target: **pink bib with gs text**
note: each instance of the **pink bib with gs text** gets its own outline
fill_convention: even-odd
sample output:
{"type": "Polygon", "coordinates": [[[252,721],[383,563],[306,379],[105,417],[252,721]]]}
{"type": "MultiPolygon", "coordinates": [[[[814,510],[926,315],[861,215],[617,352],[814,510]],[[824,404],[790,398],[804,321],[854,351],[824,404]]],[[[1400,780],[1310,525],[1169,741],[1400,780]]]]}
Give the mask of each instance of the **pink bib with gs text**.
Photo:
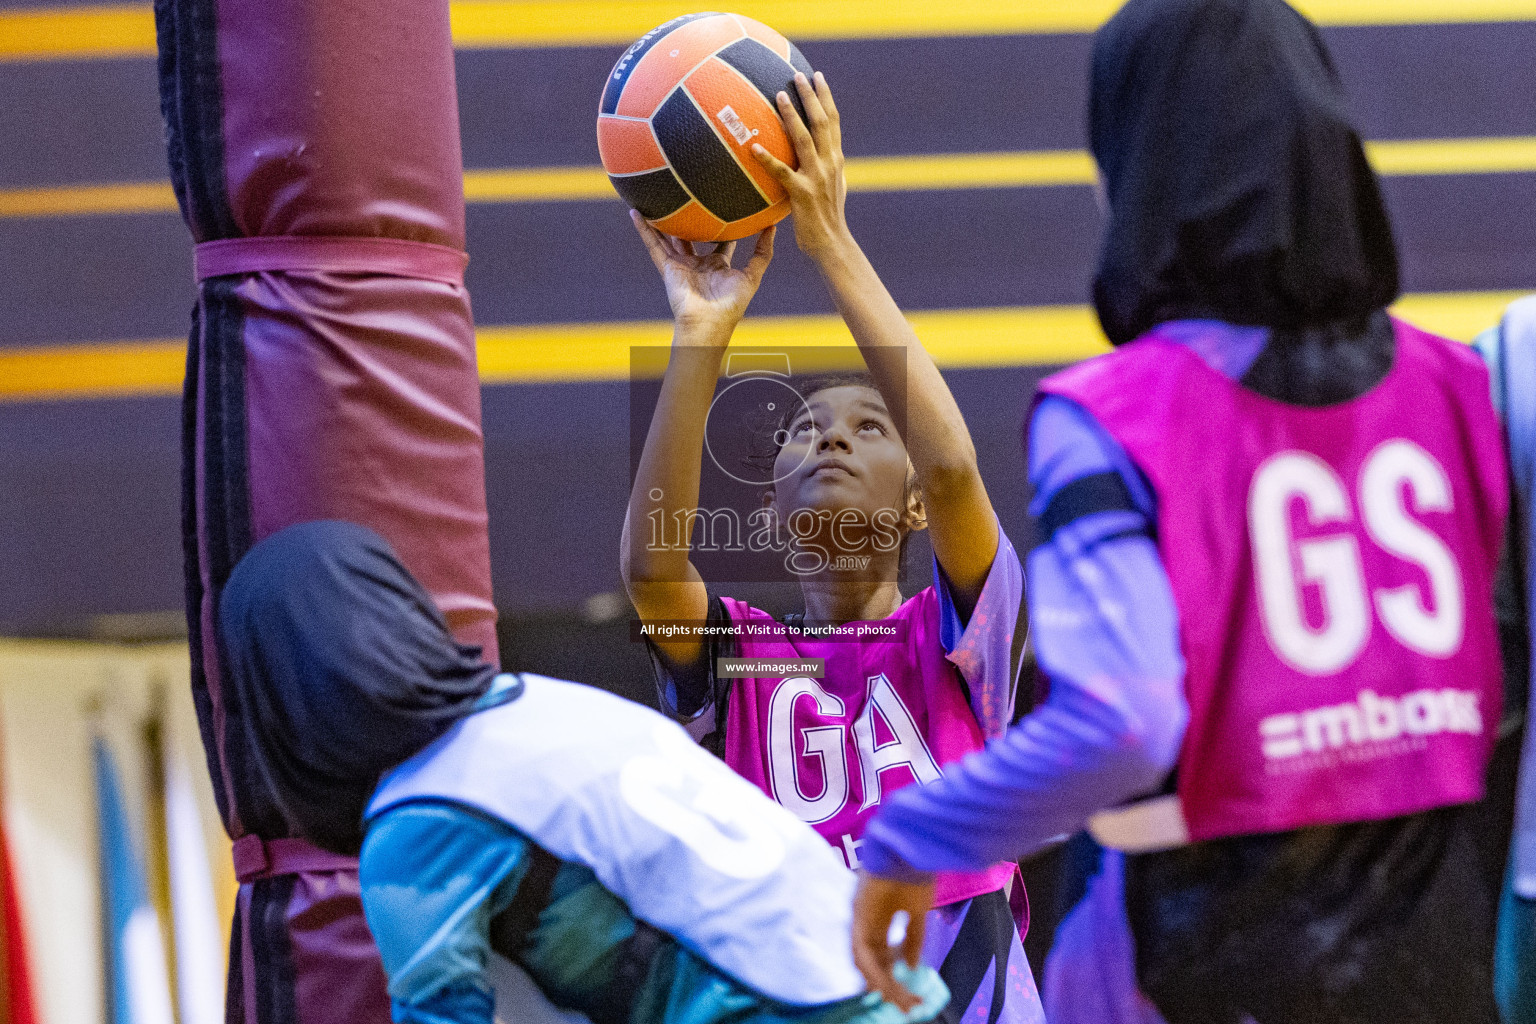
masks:
{"type": "Polygon", "coordinates": [[[1479,799],[1501,709],[1501,675],[1492,594],[1508,500],[1503,444],[1483,365],[1470,349],[1398,322],[1394,366],[1376,387],[1355,400],[1320,408],[1293,406],[1263,397],[1211,368],[1188,347],[1153,332],[1111,353],[1056,374],[1041,389],[1079,403],[1121,444],[1157,495],[1157,542],[1178,609],[1190,718],[1179,761],[1177,788],[1192,839],[1386,818],[1479,799]]]}

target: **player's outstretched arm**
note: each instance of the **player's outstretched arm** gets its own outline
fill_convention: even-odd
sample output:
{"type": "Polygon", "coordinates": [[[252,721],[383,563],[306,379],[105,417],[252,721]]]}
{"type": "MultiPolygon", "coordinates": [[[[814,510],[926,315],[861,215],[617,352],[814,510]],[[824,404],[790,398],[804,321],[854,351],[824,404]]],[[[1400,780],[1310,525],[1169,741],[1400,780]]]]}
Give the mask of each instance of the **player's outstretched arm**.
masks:
{"type": "Polygon", "coordinates": [[[934,551],[965,614],[981,594],[998,547],[998,525],[978,469],[974,447],[960,411],[938,369],[848,229],[844,213],[846,191],[839,114],[824,76],[818,72],[813,85],[802,73],[795,81],[809,124],[802,120],[785,92],[777,96],[779,110],[798,157],[799,169],[791,169],[757,144],[753,153],[785,188],[791,199],[797,243],[816,263],[841,314],[859,346],[887,406],[900,425],[921,486],[934,551]]]}
{"type": "MultiPolygon", "coordinates": [[[[707,255],[696,255],[690,243],[659,234],[633,210],[630,215],[665,285],[674,320],[672,352],[634,481],[621,542],[621,571],[630,598],[642,622],[706,619],[708,609],[705,585],[689,558],[689,537],[651,536],[652,523],[677,524],[676,513],[697,508],[705,426],[723,354],[773,256],[774,227],[759,235],[753,253],[741,269],[731,266],[736,242],[720,245],[707,255]]],[[[657,646],[677,664],[693,662],[701,652],[700,640],[657,641],[657,646]]]]}

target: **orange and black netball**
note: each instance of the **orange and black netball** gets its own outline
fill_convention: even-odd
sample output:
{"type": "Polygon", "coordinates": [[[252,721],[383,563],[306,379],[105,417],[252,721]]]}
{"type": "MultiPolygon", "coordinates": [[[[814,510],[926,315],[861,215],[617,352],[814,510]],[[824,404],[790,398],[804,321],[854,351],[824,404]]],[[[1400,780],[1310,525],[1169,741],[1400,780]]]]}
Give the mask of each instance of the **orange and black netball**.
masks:
{"type": "Polygon", "coordinates": [[[597,131],[601,160],[620,196],[660,231],[691,241],[720,241],[743,238],[779,221],[790,212],[788,196],[751,154],[755,143],[793,167],[798,161],[780,120],[774,97],[785,90],[799,109],[800,103],[793,81],[797,71],[810,75],[812,68],[795,46],[774,30],[745,16],[704,12],[683,16],[652,30],[625,51],[610,74],[601,100],[597,131]]]}

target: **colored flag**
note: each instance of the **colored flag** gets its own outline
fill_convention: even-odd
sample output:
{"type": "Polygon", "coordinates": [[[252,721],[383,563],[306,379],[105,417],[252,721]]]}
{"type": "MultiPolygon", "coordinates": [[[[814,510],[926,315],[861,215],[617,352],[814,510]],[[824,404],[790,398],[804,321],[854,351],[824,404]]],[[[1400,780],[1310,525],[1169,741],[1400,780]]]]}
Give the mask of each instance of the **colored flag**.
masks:
{"type": "Polygon", "coordinates": [[[224,943],[202,821],[190,770],[175,744],[165,744],[163,763],[165,824],[170,896],[174,926],[175,976],[180,1024],[222,1024],[224,1016],[225,958],[224,943]]]}
{"type": "Polygon", "coordinates": [[[25,930],[18,886],[3,821],[4,791],[3,773],[0,773],[0,1021],[9,1024],[35,1024],[37,1017],[33,996],[25,930]]]}
{"type": "Polygon", "coordinates": [[[150,901],[144,867],[127,816],[115,761],[100,736],[93,739],[99,825],[98,840],[103,908],[104,955],[107,968],[107,996],[108,1024],[174,1024],[164,942],[160,922],[150,901]]]}
{"type": "Polygon", "coordinates": [[[19,898],[3,823],[0,823],[0,1020],[14,1024],[35,1024],[36,1018],[32,997],[29,966],[19,898]]]}

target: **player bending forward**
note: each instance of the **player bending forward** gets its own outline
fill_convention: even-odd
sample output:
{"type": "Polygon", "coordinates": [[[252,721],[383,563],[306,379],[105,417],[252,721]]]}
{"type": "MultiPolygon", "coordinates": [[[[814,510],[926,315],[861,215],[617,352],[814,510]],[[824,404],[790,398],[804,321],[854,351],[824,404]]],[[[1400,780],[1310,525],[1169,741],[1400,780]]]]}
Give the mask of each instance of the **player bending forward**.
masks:
{"type": "MultiPolygon", "coordinates": [[[[487,971],[493,950],[519,964],[554,1005],[584,1013],[596,1024],[750,1022],[897,1024],[929,1020],[948,1000],[947,990],[926,968],[907,978],[923,995],[921,1006],[907,1014],[865,990],[848,952],[852,876],[813,832],[731,773],[661,715],[594,688],[533,676],[497,675],[474,648],[455,643],[431,599],[377,534],[348,522],[314,522],[288,528],[258,544],[241,560],[224,591],[219,622],[233,687],[248,710],[238,756],[258,763],[299,831],[329,849],[361,849],[363,907],[386,968],[394,1020],[400,1024],[490,1024],[495,1006],[487,971]]],[[[532,1011],[513,1006],[510,1021],[532,1011]]]]}
{"type": "MultiPolygon", "coordinates": [[[[662,702],[680,718],[713,715],[725,762],[803,819],[856,866],[865,825],[882,800],[911,783],[928,783],[1006,728],[1013,707],[1012,649],[1022,596],[1022,568],[992,509],[963,417],[939,372],[847,228],[839,117],[825,79],[818,74],[814,85],[801,74],[795,84],[809,124],[781,92],[778,106],[798,156],[798,171],[757,152],[791,197],[797,241],[820,271],[867,364],[869,376],[828,380],[802,390],[803,406],[788,409],[772,442],[773,485],[765,500],[780,524],[818,523],[796,536],[834,556],[799,580],[805,613],[786,623],[729,596],[711,600],[686,543],[654,545],[648,524],[685,517],[698,503],[705,426],[727,345],[772,256],[772,232],[764,232],[744,270],[730,267],[731,247],[703,256],[634,220],[665,283],[676,322],[672,354],[630,497],[622,559],[627,589],[643,622],[708,621],[755,629],[719,645],[684,639],[655,643],[662,702]],[[911,531],[926,528],[933,542],[935,583],[905,601],[897,587],[900,545],[911,531]],[[757,659],[823,659],[823,676],[716,678],[717,655],[757,659]],[[827,638],[815,629],[852,623],[878,623],[875,639],[827,638]],[[836,564],[845,553],[865,568],[847,571],[836,564]]],[[[1020,1024],[1044,1019],[1006,887],[1015,865],[1000,858],[937,877],[922,962],[938,968],[955,996],[954,1018],[1020,1024]]]]}
{"type": "MultiPolygon", "coordinates": [[[[1092,820],[1096,837],[1114,847],[1096,884],[1118,883],[1121,868],[1138,987],[1170,1024],[1492,1023],[1492,899],[1468,827],[1500,718],[1500,666],[1491,593],[1508,502],[1502,443],[1485,369],[1472,351],[1388,317],[1399,283],[1390,225],[1332,65],[1314,28],[1281,0],[1131,0],[1095,38],[1089,133],[1110,209],[1094,294],[1101,323],[1118,350],[1047,379],[1031,415],[1030,464],[1041,543],[1029,558],[1032,627],[1050,696],[1002,739],[933,783],[890,798],[867,829],[855,931],[859,961],[891,996],[884,928],[897,908],[922,909],[931,872],[970,869],[1030,850],[1137,796],[1151,799],[1092,820]]],[[[1047,987],[1053,1022],[1152,1020],[1134,985],[1117,1007],[1107,989],[1117,948],[1103,942],[1078,949],[1076,971],[1047,987]]]]}

